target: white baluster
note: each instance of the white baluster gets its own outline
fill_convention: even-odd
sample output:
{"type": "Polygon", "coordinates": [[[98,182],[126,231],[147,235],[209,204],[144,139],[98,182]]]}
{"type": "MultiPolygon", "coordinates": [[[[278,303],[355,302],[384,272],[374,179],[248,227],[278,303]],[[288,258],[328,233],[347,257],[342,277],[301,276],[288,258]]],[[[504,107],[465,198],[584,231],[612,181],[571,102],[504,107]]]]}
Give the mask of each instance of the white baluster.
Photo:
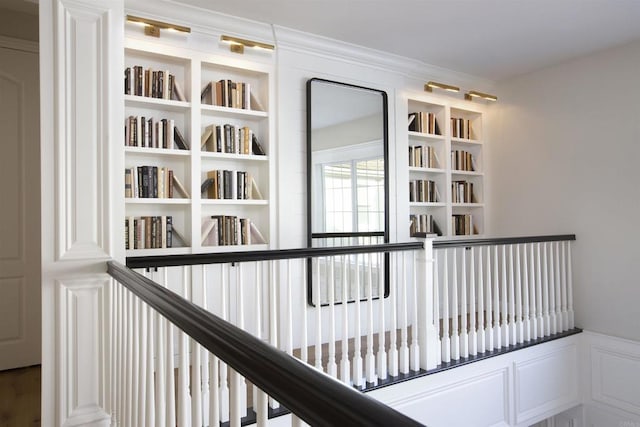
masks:
{"type": "Polygon", "coordinates": [[[241,376],[232,368],[228,366],[229,380],[229,412],[230,410],[229,418],[231,427],[241,427],[242,409],[242,388],[240,384],[241,380],[241,376]]]}
{"type": "Polygon", "coordinates": [[[459,320],[458,289],[457,256],[455,247],[452,251],[452,274],[451,289],[452,323],[451,340],[452,344],[451,353],[451,358],[454,360],[460,360],[460,339],[459,320]]]}
{"type": "MultiPolygon", "coordinates": [[[[165,386],[166,422],[168,426],[174,426],[176,423],[176,402],[174,368],[175,367],[174,358],[175,353],[174,348],[174,327],[170,322],[166,321],[166,326],[165,330],[166,334],[165,357],[165,386]]],[[[163,268],[163,285],[168,288],[168,268],[163,268]]]]}
{"type": "Polygon", "coordinates": [[[387,356],[385,347],[386,343],[385,340],[386,336],[385,325],[385,310],[384,287],[383,261],[379,258],[384,254],[376,253],[376,258],[378,269],[377,280],[378,278],[378,294],[379,298],[378,303],[379,307],[378,338],[378,351],[376,356],[377,360],[377,375],[380,380],[386,380],[388,372],[387,367],[387,356]]]}
{"type": "Polygon", "coordinates": [[[375,357],[373,351],[373,337],[374,333],[373,310],[373,291],[372,268],[372,262],[371,255],[370,252],[367,256],[367,313],[368,317],[367,322],[367,350],[365,358],[366,381],[370,383],[377,384],[377,379],[375,373],[375,357]]]}
{"type": "Polygon", "coordinates": [[[151,427],[156,426],[156,395],[154,387],[154,373],[158,372],[157,368],[154,364],[156,357],[154,342],[154,338],[157,336],[154,325],[155,318],[153,310],[145,304],[145,315],[148,328],[146,338],[147,339],[146,346],[147,350],[146,355],[146,368],[147,372],[146,381],[146,388],[145,409],[146,413],[145,418],[145,425],[151,427]]]}
{"type": "MultiPolygon", "coordinates": [[[[262,286],[262,262],[255,263],[255,300],[254,304],[255,322],[255,335],[258,339],[262,339],[262,297],[263,293],[262,286]]],[[[253,388],[253,408],[256,414],[256,424],[259,426],[268,424],[268,396],[261,389],[254,385],[253,388]]],[[[305,317],[303,318],[304,324],[304,341],[302,351],[303,360],[306,364],[307,358],[306,315],[306,308],[307,304],[306,295],[306,287],[303,287],[302,298],[302,304],[304,308],[305,317]]],[[[303,271],[302,277],[306,277],[303,271]]],[[[303,261],[303,266],[306,264],[303,261]]]]}
{"type": "MultiPolygon", "coordinates": [[[[301,303],[300,302],[301,311],[301,354],[300,358],[304,363],[308,363],[308,347],[309,343],[308,332],[308,288],[305,284],[300,287],[301,303]]],[[[303,279],[303,284],[306,280],[307,276],[307,260],[301,260],[301,276],[303,279]]],[[[259,291],[256,295],[260,295],[259,291]]]]}
{"type": "Polygon", "coordinates": [[[351,381],[351,376],[350,372],[351,368],[349,358],[349,348],[348,344],[349,338],[348,315],[348,286],[349,280],[348,267],[348,255],[342,255],[342,336],[342,345],[341,349],[342,355],[340,363],[340,379],[346,384],[350,385],[351,381]]]}
{"type": "Polygon", "coordinates": [[[136,398],[138,408],[137,411],[137,425],[142,426],[146,426],[146,420],[145,403],[147,399],[146,391],[148,370],[146,365],[147,357],[147,332],[148,328],[145,308],[147,306],[137,297],[138,336],[138,388],[138,392],[136,398]]]}
{"type": "Polygon", "coordinates": [[[515,280],[516,282],[514,271],[514,260],[513,245],[509,245],[508,266],[509,271],[508,276],[508,289],[509,287],[508,295],[509,317],[508,321],[509,333],[509,341],[511,345],[515,345],[517,343],[517,339],[515,307],[515,280]]]}
{"type": "MultiPolygon", "coordinates": [[[[269,313],[268,317],[269,323],[269,343],[274,347],[278,348],[279,337],[278,332],[278,294],[277,269],[277,263],[274,259],[269,262],[269,281],[268,285],[269,299],[269,313]]],[[[276,409],[280,407],[279,402],[269,396],[269,407],[276,409]]]]}
{"type": "Polygon", "coordinates": [[[494,315],[494,348],[500,349],[502,346],[502,335],[500,305],[499,276],[500,272],[499,267],[499,257],[498,246],[494,246],[493,267],[493,277],[494,315]]]}
{"type": "Polygon", "coordinates": [[[468,335],[469,355],[476,356],[478,352],[477,347],[478,338],[477,334],[476,315],[477,317],[476,304],[476,287],[475,264],[475,248],[470,246],[469,271],[469,337],[468,335]]]}
{"type": "MultiPolygon", "coordinates": [[[[245,316],[244,303],[245,299],[244,295],[243,270],[243,264],[237,264],[236,269],[236,287],[237,327],[246,332],[245,323],[245,316]]],[[[238,402],[239,408],[239,417],[242,418],[247,416],[247,386],[244,377],[237,373],[236,384],[237,390],[236,394],[239,400],[238,402]]],[[[289,298],[289,305],[291,305],[291,298],[289,298]]],[[[290,272],[289,274],[289,286],[290,284],[290,272]]]]}
{"type": "Polygon", "coordinates": [[[483,262],[483,248],[479,246],[478,253],[478,273],[477,277],[478,283],[478,293],[477,297],[478,303],[478,323],[477,346],[479,353],[484,353],[486,350],[485,316],[485,299],[484,285],[483,262]]]}
{"type": "Polygon", "coordinates": [[[448,260],[448,249],[442,250],[443,258],[442,264],[443,266],[442,273],[443,277],[442,282],[442,339],[441,344],[442,354],[441,358],[443,363],[449,363],[451,360],[451,349],[450,326],[450,316],[449,312],[450,303],[449,299],[448,260]]]}
{"type": "Polygon", "coordinates": [[[523,264],[523,287],[522,291],[523,301],[523,315],[524,341],[530,341],[532,336],[531,331],[532,326],[531,322],[530,305],[530,284],[529,279],[531,266],[528,262],[527,248],[527,244],[523,244],[523,255],[522,260],[523,264]]]}
{"type": "MultiPolygon", "coordinates": [[[[439,268],[438,251],[432,250],[433,258],[433,293],[433,317],[432,321],[435,328],[435,335],[438,340],[438,343],[434,343],[439,347],[435,352],[436,354],[441,353],[442,343],[440,338],[441,334],[440,318],[441,320],[440,307],[441,302],[440,297],[440,293],[439,268]]],[[[425,352],[429,350],[428,348],[423,348],[422,351],[425,352]]],[[[415,253],[413,253],[414,257],[414,263],[416,262],[415,253]]],[[[425,365],[424,369],[428,369],[425,365]]]]}
{"type": "Polygon", "coordinates": [[[314,284],[316,297],[315,302],[316,324],[315,356],[315,366],[318,370],[323,371],[322,356],[322,316],[321,293],[321,285],[320,281],[321,277],[320,270],[320,262],[319,258],[313,258],[313,262],[315,266],[315,282],[314,284]]]}
{"type": "MultiPolygon", "coordinates": [[[[222,361],[219,362],[220,377],[219,392],[219,404],[220,418],[221,422],[230,422],[230,403],[229,374],[228,366],[222,361]]],[[[220,298],[221,306],[220,316],[222,320],[228,320],[228,306],[229,300],[227,288],[228,284],[227,264],[223,264],[220,266],[221,276],[220,284],[221,294],[220,298]]]]}
{"type": "Polygon", "coordinates": [[[126,374],[125,379],[126,383],[125,394],[126,401],[124,421],[131,426],[134,422],[133,413],[134,409],[133,406],[135,397],[133,391],[133,362],[133,302],[133,296],[131,292],[127,290],[125,293],[126,297],[126,341],[126,365],[125,370],[126,374]]]}
{"type": "Polygon", "coordinates": [[[328,258],[329,264],[329,285],[328,289],[329,297],[329,311],[330,315],[329,330],[329,350],[327,368],[327,373],[332,377],[337,378],[336,347],[336,324],[335,301],[335,258],[332,256],[328,258]]]}
{"type": "Polygon", "coordinates": [[[493,310],[493,295],[492,288],[493,284],[492,280],[491,259],[491,246],[486,246],[486,259],[485,263],[486,269],[486,337],[486,350],[491,351],[495,350],[494,341],[494,328],[493,321],[494,323],[493,310]]]}
{"type": "Polygon", "coordinates": [[[165,330],[167,326],[166,321],[159,313],[154,311],[154,322],[156,365],[155,375],[156,379],[155,386],[155,394],[157,402],[155,409],[155,419],[158,426],[167,426],[167,421],[166,412],[167,408],[166,403],[166,353],[165,344],[167,334],[165,330]]]}
{"type": "MultiPolygon", "coordinates": [[[[209,418],[210,390],[209,361],[209,352],[201,346],[199,346],[201,354],[201,362],[200,360],[202,375],[201,373],[202,393],[201,397],[202,405],[202,417],[203,425],[207,425],[209,418]]],[[[202,301],[201,305],[203,309],[208,311],[208,303],[207,299],[208,295],[207,289],[208,283],[206,275],[206,265],[202,265],[200,269],[201,274],[202,301]]]]}
{"type": "MultiPolygon", "coordinates": [[[[412,268],[412,282],[411,280],[412,298],[412,330],[410,350],[410,362],[411,370],[416,371],[420,371],[420,349],[419,340],[420,334],[418,316],[418,291],[417,268],[417,264],[414,257],[412,268]]],[[[433,321],[433,318],[428,320],[433,321]]],[[[426,325],[424,325],[425,329],[426,325]]]]}
{"type": "Polygon", "coordinates": [[[210,381],[209,386],[209,426],[219,426],[221,419],[221,413],[220,402],[221,400],[219,384],[220,373],[219,366],[219,359],[214,355],[210,353],[209,356],[209,377],[210,381]]]}
{"type": "Polygon", "coordinates": [[[548,268],[547,272],[548,276],[549,304],[550,333],[551,334],[557,333],[556,300],[555,302],[556,289],[555,266],[555,255],[554,246],[553,242],[549,242],[545,244],[548,246],[548,268]]]}
{"type": "Polygon", "coordinates": [[[554,264],[555,282],[554,286],[555,292],[555,300],[556,334],[565,330],[565,325],[563,321],[562,304],[562,286],[560,276],[561,269],[560,258],[560,242],[554,242],[554,252],[555,258],[554,264]]]}
{"type": "Polygon", "coordinates": [[[402,271],[402,278],[401,285],[402,283],[401,302],[401,342],[399,356],[400,373],[404,374],[408,373],[410,368],[409,361],[410,361],[408,348],[407,313],[407,271],[406,260],[403,256],[402,271]]]}
{"type": "Polygon", "coordinates": [[[284,260],[286,267],[286,284],[287,288],[286,301],[286,326],[285,324],[286,333],[285,352],[290,355],[293,355],[293,305],[292,288],[293,286],[292,281],[291,264],[291,260],[284,260]]]}
{"type": "Polygon", "coordinates": [[[138,298],[132,294],[132,298],[131,302],[132,306],[132,316],[131,320],[132,328],[132,351],[130,355],[132,364],[131,368],[132,372],[132,392],[131,396],[132,400],[132,407],[131,420],[135,423],[139,423],[139,410],[141,401],[139,400],[140,384],[140,378],[141,374],[140,369],[140,359],[139,355],[140,351],[140,314],[139,310],[140,302],[138,298]]]}
{"type": "Polygon", "coordinates": [[[562,285],[561,286],[562,290],[561,294],[562,302],[562,320],[563,326],[565,331],[569,329],[569,321],[567,307],[568,307],[567,294],[567,269],[566,248],[567,242],[561,242],[561,281],[562,285]]]}
{"type": "Polygon", "coordinates": [[[501,323],[502,346],[507,347],[510,345],[510,339],[508,319],[509,309],[509,298],[507,276],[507,264],[506,245],[502,245],[501,258],[501,299],[502,303],[501,312],[501,323]]]}
{"type": "Polygon", "coordinates": [[[567,285],[568,295],[567,299],[568,305],[568,328],[572,330],[575,326],[574,318],[573,301],[573,293],[572,270],[572,263],[571,246],[571,242],[567,242],[567,285]]]}
{"type": "Polygon", "coordinates": [[[256,398],[254,405],[254,409],[256,413],[256,425],[259,427],[268,425],[268,397],[266,393],[259,389],[257,389],[256,398]]]}
{"type": "Polygon", "coordinates": [[[116,419],[124,421],[123,417],[124,413],[124,392],[123,381],[125,376],[123,362],[124,364],[124,342],[125,338],[124,329],[124,285],[118,284],[116,289],[117,309],[116,313],[117,329],[117,354],[116,359],[117,369],[116,376],[117,380],[116,393],[116,419]]]}
{"type": "Polygon", "coordinates": [[[360,273],[361,256],[363,259],[364,257],[360,255],[356,255],[355,258],[355,283],[356,287],[355,302],[355,329],[354,344],[353,371],[352,377],[354,386],[361,388],[364,384],[363,373],[363,363],[361,343],[362,338],[361,329],[361,289],[362,283],[360,273]]]}
{"type": "Polygon", "coordinates": [[[540,243],[536,243],[536,258],[537,256],[536,265],[536,314],[537,334],[536,338],[539,338],[545,336],[545,324],[543,314],[543,289],[542,260],[540,243]]]}
{"type": "Polygon", "coordinates": [[[550,306],[549,297],[549,277],[547,244],[543,242],[542,274],[543,286],[543,308],[544,336],[549,336],[551,333],[551,322],[549,310],[550,306]]]}
{"type": "Polygon", "coordinates": [[[398,325],[397,318],[398,314],[397,305],[398,301],[397,294],[399,290],[398,284],[398,269],[397,267],[399,262],[398,258],[400,257],[404,258],[404,253],[401,253],[393,257],[390,267],[391,269],[390,276],[390,293],[389,297],[390,301],[390,308],[391,312],[390,317],[390,341],[388,357],[389,361],[389,375],[393,377],[398,376],[399,368],[398,342],[397,331],[398,325]]]}
{"type": "Polygon", "coordinates": [[[522,295],[523,291],[522,287],[521,270],[521,266],[520,245],[516,245],[515,271],[516,281],[515,285],[516,291],[516,318],[515,322],[516,336],[516,342],[520,343],[524,342],[524,327],[522,319],[523,317],[523,302],[522,295]]]}
{"type": "Polygon", "coordinates": [[[460,356],[467,359],[469,356],[469,346],[468,323],[469,308],[468,301],[467,276],[467,265],[466,248],[461,248],[459,251],[461,256],[460,269],[460,313],[460,356]]]}
{"type": "MultiPolygon", "coordinates": [[[[179,348],[179,361],[178,380],[179,384],[178,391],[178,425],[183,426],[191,425],[190,415],[191,413],[191,405],[189,391],[189,337],[183,332],[178,330],[179,348]]],[[[189,292],[189,278],[187,266],[182,266],[182,297],[188,300],[190,299],[189,292]]]]}

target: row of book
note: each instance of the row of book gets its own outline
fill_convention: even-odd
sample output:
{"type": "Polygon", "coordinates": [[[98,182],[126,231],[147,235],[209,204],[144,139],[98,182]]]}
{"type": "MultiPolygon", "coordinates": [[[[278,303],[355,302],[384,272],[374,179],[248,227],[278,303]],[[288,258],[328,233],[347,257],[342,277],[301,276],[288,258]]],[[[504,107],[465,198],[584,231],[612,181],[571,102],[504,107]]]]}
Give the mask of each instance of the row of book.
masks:
{"type": "Polygon", "coordinates": [[[452,203],[476,203],[477,201],[474,195],[473,188],[473,183],[468,181],[452,181],[452,203]]]}
{"type": "Polygon", "coordinates": [[[152,117],[138,116],[131,115],[125,119],[125,146],[174,149],[174,147],[181,150],[188,150],[189,146],[182,134],[176,126],[173,119],[165,119],[156,120],[152,117]]]}
{"type": "Polygon", "coordinates": [[[142,249],[171,248],[173,244],[175,230],[173,228],[173,220],[172,216],[144,216],[140,217],[125,217],[125,249],[142,249]]]}
{"type": "Polygon", "coordinates": [[[440,128],[438,122],[434,113],[428,112],[413,112],[408,114],[409,131],[431,134],[436,135],[441,135],[440,128]]]}
{"type": "Polygon", "coordinates": [[[410,202],[437,202],[441,199],[437,188],[436,182],[432,180],[411,180],[409,183],[409,194],[410,202]]]}
{"type": "Polygon", "coordinates": [[[137,65],[132,67],[126,67],[124,74],[124,94],[131,95],[142,96],[169,100],[186,101],[184,93],[181,86],[173,74],[166,70],[158,71],[148,68],[146,69],[142,66],[137,65]]]}
{"type": "Polygon", "coordinates": [[[473,131],[472,124],[471,120],[467,119],[459,118],[451,118],[451,136],[455,138],[472,139],[476,139],[475,135],[473,131]]]}
{"type": "Polygon", "coordinates": [[[220,79],[222,80],[208,82],[201,92],[201,101],[203,104],[242,109],[253,109],[262,110],[256,106],[257,102],[255,98],[251,94],[251,87],[250,83],[241,82],[237,82],[227,79],[220,79]]]}
{"type": "Polygon", "coordinates": [[[434,147],[428,146],[417,145],[415,146],[409,146],[409,167],[434,168],[438,168],[439,162],[437,156],[436,151],[434,147]]]}
{"type": "Polygon", "coordinates": [[[218,125],[213,124],[206,127],[201,139],[201,148],[206,151],[222,153],[241,154],[265,155],[265,151],[252,130],[248,126],[241,127],[230,124],[218,125]]]}
{"type": "Polygon", "coordinates": [[[451,150],[451,165],[453,170],[468,171],[476,171],[475,160],[473,154],[464,150],[451,150]]]}
{"type": "Polygon", "coordinates": [[[473,222],[473,218],[471,214],[454,214],[451,219],[452,221],[452,229],[454,235],[468,235],[479,234],[473,222]]]}
{"type": "Polygon", "coordinates": [[[442,235],[441,231],[436,222],[432,214],[421,214],[415,215],[411,214],[410,217],[410,236],[417,236],[421,234],[433,234],[442,235]]]}
{"type": "Polygon", "coordinates": [[[260,200],[263,198],[255,181],[252,175],[246,171],[224,170],[212,170],[207,172],[207,178],[203,183],[201,187],[201,194],[206,193],[207,198],[212,199],[225,199],[240,200],[255,199],[260,200]]]}
{"type": "Polygon", "coordinates": [[[178,193],[185,198],[189,198],[189,194],[184,187],[173,171],[165,167],[151,166],[137,166],[125,169],[125,198],[174,198],[178,193]]]}
{"type": "Polygon", "coordinates": [[[255,224],[248,218],[240,218],[236,216],[219,215],[215,215],[205,219],[202,224],[201,237],[202,238],[201,245],[206,246],[250,245],[255,244],[264,244],[266,241],[255,224]]]}

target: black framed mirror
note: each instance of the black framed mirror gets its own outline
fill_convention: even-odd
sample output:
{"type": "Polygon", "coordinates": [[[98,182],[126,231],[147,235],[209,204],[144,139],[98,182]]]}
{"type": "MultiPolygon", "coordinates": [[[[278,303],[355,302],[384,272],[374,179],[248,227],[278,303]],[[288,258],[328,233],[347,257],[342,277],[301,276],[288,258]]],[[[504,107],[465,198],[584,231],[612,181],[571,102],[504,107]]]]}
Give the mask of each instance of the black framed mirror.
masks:
{"type": "MultiPolygon", "coordinates": [[[[308,247],[356,246],[389,243],[389,179],[388,144],[388,99],[385,91],[317,78],[307,80],[307,219],[308,247]]],[[[319,302],[324,305],[329,303],[329,294],[326,290],[331,282],[335,288],[332,295],[342,295],[342,281],[348,284],[346,271],[335,272],[335,266],[315,265],[309,259],[308,268],[309,304],[314,305],[319,302]],[[335,277],[329,281],[330,270],[335,277]]],[[[372,268],[375,281],[384,280],[384,296],[388,296],[388,255],[372,259],[365,257],[354,257],[344,264],[345,268],[359,262],[364,269],[372,268]]],[[[349,301],[356,299],[354,289],[348,289],[349,301]]],[[[372,296],[378,298],[380,293],[376,286],[372,296]]],[[[360,298],[369,296],[359,292],[360,298]]],[[[336,303],[343,300],[333,297],[336,303]]]]}

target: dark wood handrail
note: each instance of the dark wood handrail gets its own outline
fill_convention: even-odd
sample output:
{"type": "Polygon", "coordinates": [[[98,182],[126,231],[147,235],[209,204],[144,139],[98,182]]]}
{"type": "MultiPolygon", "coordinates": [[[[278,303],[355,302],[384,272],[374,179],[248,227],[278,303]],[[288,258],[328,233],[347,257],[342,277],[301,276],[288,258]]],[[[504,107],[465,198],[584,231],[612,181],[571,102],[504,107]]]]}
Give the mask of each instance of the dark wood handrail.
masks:
{"type": "Polygon", "coordinates": [[[441,240],[437,239],[433,241],[433,248],[436,249],[458,247],[485,246],[494,245],[524,244],[529,243],[553,242],[560,241],[575,241],[577,237],[573,234],[568,234],[564,235],[533,236],[519,237],[507,237],[485,238],[472,238],[453,239],[441,240]]]}
{"type": "Polygon", "coordinates": [[[315,426],[417,426],[422,425],[409,417],[305,364],[218,317],[115,261],[107,261],[107,272],[116,280],[171,322],[254,384],[281,403],[308,424],[315,426]]]}
{"type": "Polygon", "coordinates": [[[322,247],[270,250],[244,251],[179,255],[150,256],[140,257],[127,257],[126,263],[129,268],[149,268],[171,266],[250,262],[272,260],[322,257],[338,255],[349,255],[354,254],[405,251],[418,250],[423,248],[423,242],[415,242],[377,244],[373,245],[363,245],[332,247],[322,247]]]}

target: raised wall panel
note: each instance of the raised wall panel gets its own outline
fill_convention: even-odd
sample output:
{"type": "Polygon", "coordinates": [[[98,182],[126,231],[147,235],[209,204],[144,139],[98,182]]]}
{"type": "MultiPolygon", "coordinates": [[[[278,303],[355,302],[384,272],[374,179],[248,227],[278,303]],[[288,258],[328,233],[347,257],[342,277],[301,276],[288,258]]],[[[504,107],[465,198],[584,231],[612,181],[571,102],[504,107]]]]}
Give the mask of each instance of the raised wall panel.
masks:
{"type": "Polygon", "coordinates": [[[0,158],[0,193],[3,205],[0,215],[0,262],[23,262],[24,235],[24,200],[21,180],[16,181],[16,177],[22,177],[24,173],[22,149],[25,145],[24,136],[24,113],[24,90],[23,83],[14,79],[13,77],[0,72],[0,121],[0,127],[2,142],[2,154],[0,158]]]}
{"type": "Polygon", "coordinates": [[[578,359],[576,343],[568,346],[529,360],[514,363],[514,383],[516,423],[519,424],[527,420],[548,412],[551,415],[579,403],[578,384],[578,359]]]}
{"type": "Polygon", "coordinates": [[[423,393],[414,394],[409,396],[399,393],[396,402],[385,402],[401,412],[431,427],[467,427],[472,425],[483,426],[504,426],[509,425],[509,376],[507,367],[499,370],[489,372],[439,387],[430,389],[423,393]]]}
{"type": "Polygon", "coordinates": [[[110,285],[111,278],[106,275],[93,275],[91,277],[62,280],[56,282],[58,306],[56,329],[60,332],[60,354],[66,355],[60,361],[60,374],[63,383],[67,385],[66,389],[61,390],[60,403],[62,419],[74,419],[74,422],[91,422],[105,405],[104,386],[104,372],[102,368],[104,362],[106,325],[103,310],[105,299],[106,287],[110,285]]]}
{"type": "Polygon", "coordinates": [[[592,399],[632,413],[640,416],[640,353],[629,353],[614,349],[610,349],[598,346],[591,348],[592,399]]]}
{"type": "Polygon", "coordinates": [[[56,2],[57,45],[56,68],[59,74],[56,82],[58,91],[57,106],[57,145],[55,176],[58,193],[56,204],[57,225],[56,232],[58,259],[87,259],[110,256],[108,186],[109,166],[108,145],[110,133],[108,115],[109,99],[116,94],[109,94],[109,45],[105,42],[109,24],[109,11],[86,6],[81,3],[66,0],[56,2]]]}

